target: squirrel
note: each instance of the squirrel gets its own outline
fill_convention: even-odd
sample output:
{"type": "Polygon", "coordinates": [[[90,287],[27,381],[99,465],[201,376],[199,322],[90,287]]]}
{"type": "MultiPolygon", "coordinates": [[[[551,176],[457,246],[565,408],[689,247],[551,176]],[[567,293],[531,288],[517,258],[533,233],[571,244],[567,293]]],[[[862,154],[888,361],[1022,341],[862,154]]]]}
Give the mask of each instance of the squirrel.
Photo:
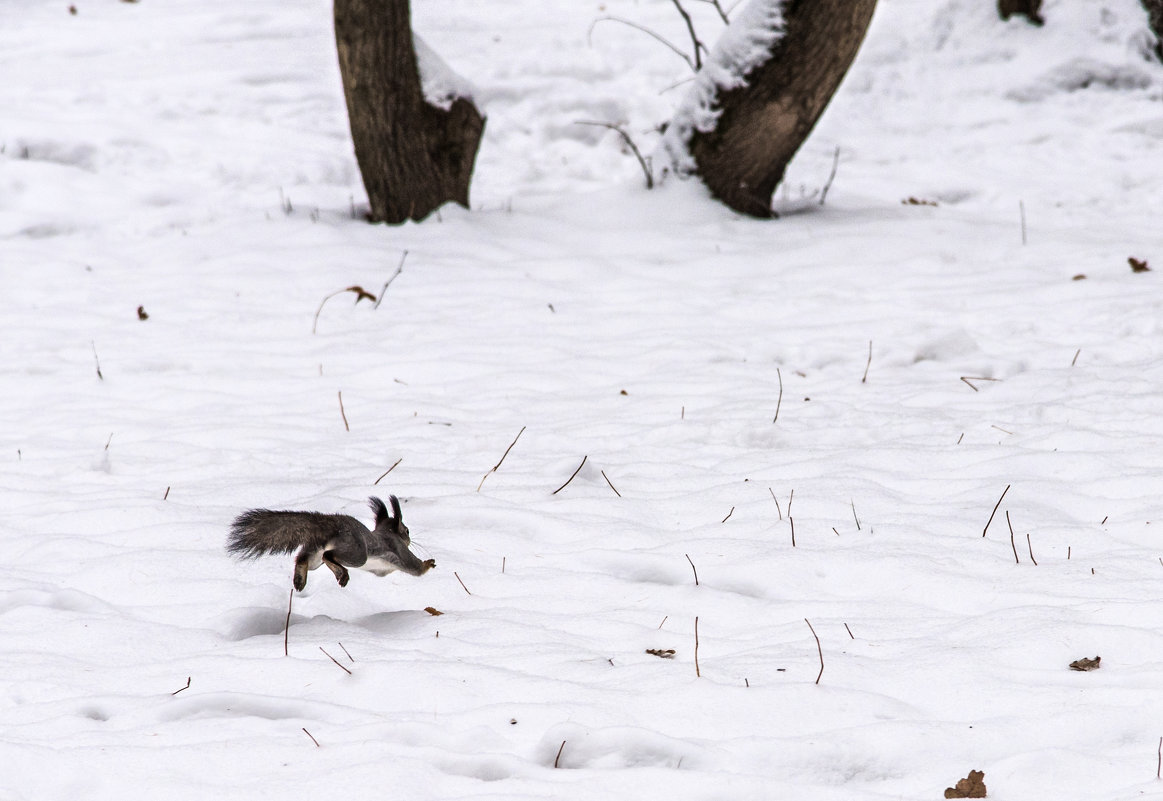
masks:
{"type": "Polygon", "coordinates": [[[433,559],[421,561],[412,553],[409,529],[403,522],[399,500],[390,495],[391,515],[380,498],[372,497],[368,501],[375,515],[375,528],[370,530],[352,516],[311,512],[252,509],[237,516],[233,522],[227,544],[227,551],[241,559],[252,559],[269,554],[287,554],[297,550],[293,578],[294,589],[301,591],[305,588],[308,572],[324,564],[331,570],[340,586],[346,586],[349,580],[348,568],[359,568],[381,576],[399,570],[419,577],[436,566],[433,559]]]}

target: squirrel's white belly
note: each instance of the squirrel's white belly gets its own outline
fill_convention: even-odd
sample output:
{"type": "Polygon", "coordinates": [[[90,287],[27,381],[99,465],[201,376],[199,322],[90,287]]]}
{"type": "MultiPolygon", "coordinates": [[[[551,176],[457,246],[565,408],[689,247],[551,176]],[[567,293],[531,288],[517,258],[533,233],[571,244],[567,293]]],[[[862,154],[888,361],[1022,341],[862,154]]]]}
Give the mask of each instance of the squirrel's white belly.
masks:
{"type": "Polygon", "coordinates": [[[359,568],[381,577],[386,575],[391,572],[399,570],[398,564],[378,556],[369,556],[364,565],[359,568]]]}

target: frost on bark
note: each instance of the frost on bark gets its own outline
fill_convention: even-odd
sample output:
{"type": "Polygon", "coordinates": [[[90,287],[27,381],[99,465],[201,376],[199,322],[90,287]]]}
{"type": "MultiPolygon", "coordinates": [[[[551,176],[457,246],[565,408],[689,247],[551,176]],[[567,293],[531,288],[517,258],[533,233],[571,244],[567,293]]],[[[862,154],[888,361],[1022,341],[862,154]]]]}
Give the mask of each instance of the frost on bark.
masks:
{"type": "MultiPolygon", "coordinates": [[[[872,16],[876,0],[752,0],[726,30],[704,68],[702,92],[706,92],[708,79],[713,92],[710,117],[681,108],[675,119],[680,129],[667,135],[685,139],[685,149],[693,163],[685,166],[687,172],[697,172],[712,194],[737,211],[757,217],[771,217],[771,198],[791,159],[819,119],[856,55],[872,16]],[[732,78],[731,52],[723,53],[724,39],[743,54],[743,68],[732,78]],[[727,77],[715,77],[715,69],[727,77]]],[[[675,145],[668,144],[672,158],[676,158],[675,145]]]]}
{"type": "Polygon", "coordinates": [[[443,105],[426,99],[412,33],[409,0],[334,0],[334,20],[340,68],[356,156],[370,203],[372,221],[394,223],[422,219],[449,200],[468,207],[472,172],[485,121],[471,100],[461,95],[443,105]]]}

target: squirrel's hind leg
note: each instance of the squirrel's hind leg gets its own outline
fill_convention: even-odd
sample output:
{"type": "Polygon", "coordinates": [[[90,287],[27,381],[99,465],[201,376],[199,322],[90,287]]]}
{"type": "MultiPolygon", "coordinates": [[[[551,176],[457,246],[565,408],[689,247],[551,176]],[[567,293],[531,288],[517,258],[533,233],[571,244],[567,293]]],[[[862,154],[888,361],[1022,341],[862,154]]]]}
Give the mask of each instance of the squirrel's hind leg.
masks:
{"type": "Polygon", "coordinates": [[[304,590],[306,584],[308,572],[311,567],[311,554],[306,548],[302,548],[296,557],[293,581],[295,590],[300,591],[304,590]]]}
{"type": "Polygon", "coordinates": [[[348,571],[345,567],[334,560],[331,550],[323,553],[322,557],[322,561],[334,574],[338,583],[341,587],[345,587],[348,583],[350,576],[348,571]]]}

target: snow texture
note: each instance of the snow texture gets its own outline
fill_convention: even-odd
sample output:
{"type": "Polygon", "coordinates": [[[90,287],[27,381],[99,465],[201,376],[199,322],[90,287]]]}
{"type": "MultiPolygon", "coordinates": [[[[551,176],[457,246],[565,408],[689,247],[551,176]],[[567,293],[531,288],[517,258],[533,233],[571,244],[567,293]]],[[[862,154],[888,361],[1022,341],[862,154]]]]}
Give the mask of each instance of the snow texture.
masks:
{"type": "Polygon", "coordinates": [[[676,110],[664,139],[664,146],[669,162],[679,174],[691,174],[696,169],[689,151],[689,141],[695,131],[706,132],[713,130],[721,114],[717,100],[722,92],[746,86],[749,74],[768,59],[785,32],[784,9],[786,0],[750,0],[724,30],[700,69],[686,95],[676,110]]]}
{"type": "MultiPolygon", "coordinates": [[[[665,0],[414,3],[417,28],[477,84],[491,107],[469,211],[451,205],[421,224],[369,226],[345,115],[328,0],[132,2],[18,3],[0,27],[0,526],[7,566],[0,592],[0,800],[253,799],[753,799],[930,801],[978,768],[993,799],[1154,799],[1163,696],[1163,285],[1163,67],[1141,55],[1146,16],[1136,0],[1047,0],[1040,29],[975,0],[881,0],[860,56],[777,192],[778,222],[740,218],[688,180],[649,193],[617,134],[575,120],[618,120],[648,148],[686,69],[671,53],[628,26],[590,27],[596,14],[622,15],[679,42],[686,28],[665,0]],[[283,655],[293,556],[237,562],[224,551],[231,519],[247,508],[304,509],[370,519],[367,496],[399,495],[416,554],[438,564],[425,576],[353,574],[346,589],[320,569],[295,599],[283,655]],[[838,172],[822,207],[818,198],[839,147],[838,172]],[[1077,673],[1068,664],[1098,655],[1101,668],[1077,673]]],[[[687,4],[708,41],[719,23],[710,5],[687,4]]]]}
{"type": "Polygon", "coordinates": [[[471,82],[457,73],[418,35],[413,32],[413,39],[423,95],[427,103],[438,108],[448,110],[456,99],[461,98],[473,101],[475,89],[471,82]]]}

